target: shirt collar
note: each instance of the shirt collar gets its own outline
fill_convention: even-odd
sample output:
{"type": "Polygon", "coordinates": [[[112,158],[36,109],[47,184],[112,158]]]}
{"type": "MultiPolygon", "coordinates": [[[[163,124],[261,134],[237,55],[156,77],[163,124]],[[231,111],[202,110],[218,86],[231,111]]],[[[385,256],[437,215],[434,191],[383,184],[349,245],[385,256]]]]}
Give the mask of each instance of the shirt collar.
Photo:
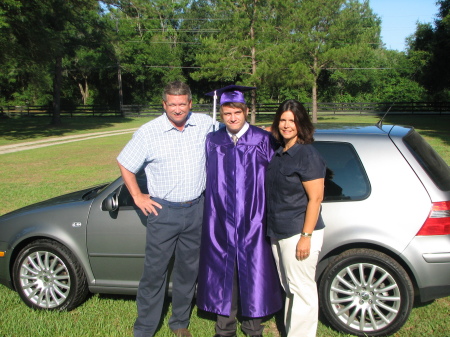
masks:
{"type": "MultiPolygon", "coordinates": [[[[169,119],[166,112],[164,112],[164,122],[163,131],[166,132],[171,130],[174,129],[179,131],[172,123],[169,119]]],[[[195,126],[196,124],[192,117],[192,113],[191,110],[188,114],[188,116],[185,124],[184,127],[185,128],[188,126],[195,126]]]]}
{"type": "MultiPolygon", "coordinates": [[[[296,143],[290,148],[286,151],[286,154],[290,155],[292,157],[299,151],[302,144],[296,143]]],[[[283,153],[283,146],[281,146],[276,150],[276,154],[281,156],[283,153]]]]}
{"type": "MultiPolygon", "coordinates": [[[[245,122],[245,123],[241,129],[236,135],[238,138],[238,139],[242,137],[249,128],[249,126],[248,122],[245,122]]],[[[233,134],[228,131],[228,129],[226,129],[229,136],[232,137],[233,134]]]]}

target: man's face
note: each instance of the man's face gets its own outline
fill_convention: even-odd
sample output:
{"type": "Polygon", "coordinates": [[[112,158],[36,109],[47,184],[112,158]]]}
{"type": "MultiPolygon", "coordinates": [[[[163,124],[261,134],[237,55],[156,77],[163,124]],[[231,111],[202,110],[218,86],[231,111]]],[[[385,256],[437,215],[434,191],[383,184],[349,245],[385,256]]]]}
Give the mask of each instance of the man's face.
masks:
{"type": "Polygon", "coordinates": [[[223,121],[226,126],[227,130],[231,133],[235,134],[239,132],[245,124],[247,116],[248,110],[247,108],[244,112],[242,109],[227,106],[223,106],[222,109],[221,116],[223,121]]]}
{"type": "Polygon", "coordinates": [[[192,105],[192,101],[189,100],[188,95],[166,95],[166,102],[163,101],[163,106],[169,119],[174,126],[178,128],[184,127],[186,121],[188,116],[188,114],[191,109],[192,105]]]}

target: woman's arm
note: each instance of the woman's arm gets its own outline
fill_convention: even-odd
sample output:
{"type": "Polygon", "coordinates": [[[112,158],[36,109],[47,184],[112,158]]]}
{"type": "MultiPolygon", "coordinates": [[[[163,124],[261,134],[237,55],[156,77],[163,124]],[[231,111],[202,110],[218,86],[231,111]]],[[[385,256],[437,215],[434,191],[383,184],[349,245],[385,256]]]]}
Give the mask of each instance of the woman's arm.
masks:
{"type": "MultiPolygon", "coordinates": [[[[324,193],[324,178],[303,182],[302,183],[304,187],[308,198],[308,202],[306,210],[305,219],[302,231],[304,233],[312,234],[317,223],[320,211],[321,203],[323,199],[324,193]]],[[[299,241],[297,245],[296,255],[297,260],[301,260],[305,259],[309,256],[310,252],[311,244],[311,236],[301,236],[299,241]]]]}

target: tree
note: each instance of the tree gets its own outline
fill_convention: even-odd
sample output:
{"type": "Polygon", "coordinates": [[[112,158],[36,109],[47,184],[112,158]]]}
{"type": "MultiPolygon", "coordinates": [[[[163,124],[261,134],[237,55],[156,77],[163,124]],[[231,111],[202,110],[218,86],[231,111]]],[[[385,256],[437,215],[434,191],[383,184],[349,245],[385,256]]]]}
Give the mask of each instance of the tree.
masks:
{"type": "Polygon", "coordinates": [[[434,26],[430,23],[426,24],[417,24],[416,32],[412,36],[408,38],[408,54],[409,58],[422,59],[423,65],[417,75],[417,79],[427,90],[431,98],[435,100],[450,100],[450,70],[448,67],[448,62],[449,58],[448,53],[450,49],[450,0],[442,0],[436,2],[440,6],[434,26]]]}
{"type": "Polygon", "coordinates": [[[380,20],[372,13],[367,0],[362,3],[355,0],[329,0],[325,1],[311,0],[286,2],[288,11],[292,14],[285,17],[282,27],[283,40],[279,46],[279,57],[285,61],[285,68],[289,70],[285,74],[286,86],[293,86],[305,85],[311,87],[312,103],[312,114],[313,122],[317,123],[318,83],[322,71],[333,68],[350,67],[381,45],[380,34],[380,20]]]}
{"type": "Polygon", "coordinates": [[[20,52],[15,56],[24,61],[25,65],[35,64],[53,66],[53,113],[52,124],[61,124],[60,111],[61,90],[62,82],[63,60],[65,56],[73,54],[75,48],[86,40],[87,32],[84,18],[87,13],[98,9],[98,2],[93,0],[20,0],[20,5],[13,8],[7,12],[7,22],[20,52]]]}
{"type": "Polygon", "coordinates": [[[404,52],[380,48],[366,53],[364,57],[348,66],[337,69],[326,69],[321,72],[318,85],[322,93],[321,98],[329,102],[387,102],[412,101],[420,101],[425,99],[425,89],[415,81],[415,74],[420,69],[421,61],[420,59],[407,58],[404,52]]]}
{"type": "Polygon", "coordinates": [[[30,62],[30,52],[19,39],[16,33],[15,26],[10,24],[21,18],[13,16],[21,10],[22,4],[19,0],[5,0],[0,3],[0,90],[1,94],[0,101],[3,104],[25,105],[28,102],[40,103],[47,104],[46,99],[48,99],[47,90],[51,88],[46,67],[40,63],[30,62]]]}
{"type": "Polygon", "coordinates": [[[104,19],[102,10],[97,11],[88,11],[84,13],[83,22],[82,26],[80,27],[81,33],[73,29],[71,35],[67,34],[73,41],[73,45],[67,54],[63,57],[63,86],[65,89],[64,97],[69,101],[76,104],[93,104],[95,93],[99,91],[92,85],[103,86],[107,83],[98,83],[99,74],[102,70],[111,68],[114,64],[114,54],[110,47],[110,41],[107,32],[108,27],[107,23],[104,19]],[[76,92],[76,96],[71,94],[76,92]],[[77,86],[74,88],[73,84],[77,86]]]}
{"type": "Polygon", "coordinates": [[[112,1],[108,1],[109,9],[108,17],[111,23],[111,29],[110,36],[118,66],[123,80],[124,99],[143,104],[160,102],[161,87],[170,81],[183,78],[181,58],[182,49],[179,43],[179,30],[180,22],[179,18],[187,5],[187,1],[173,1],[169,2],[160,0],[149,1],[145,0],[127,1],[112,1]]]}
{"type": "MultiPolygon", "coordinates": [[[[194,80],[208,79],[217,83],[239,83],[243,85],[256,86],[261,83],[258,72],[259,53],[263,51],[269,42],[267,35],[274,32],[272,11],[273,7],[272,1],[258,0],[244,0],[237,2],[229,0],[211,0],[212,27],[216,28],[218,32],[201,38],[203,49],[196,57],[196,64],[202,68],[191,75],[194,80]]],[[[252,99],[251,123],[255,123],[256,92],[252,91],[252,99]]]]}

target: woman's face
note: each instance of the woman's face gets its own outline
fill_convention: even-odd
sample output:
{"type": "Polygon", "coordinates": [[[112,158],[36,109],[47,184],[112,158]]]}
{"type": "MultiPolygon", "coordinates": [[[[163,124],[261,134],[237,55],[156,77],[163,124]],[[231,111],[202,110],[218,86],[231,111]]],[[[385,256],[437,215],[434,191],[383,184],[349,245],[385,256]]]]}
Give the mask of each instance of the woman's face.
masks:
{"type": "Polygon", "coordinates": [[[296,141],[298,132],[294,121],[294,115],[292,111],[288,110],[288,111],[283,112],[280,118],[279,125],[279,129],[280,133],[284,140],[284,143],[288,143],[290,141],[296,141]]]}

